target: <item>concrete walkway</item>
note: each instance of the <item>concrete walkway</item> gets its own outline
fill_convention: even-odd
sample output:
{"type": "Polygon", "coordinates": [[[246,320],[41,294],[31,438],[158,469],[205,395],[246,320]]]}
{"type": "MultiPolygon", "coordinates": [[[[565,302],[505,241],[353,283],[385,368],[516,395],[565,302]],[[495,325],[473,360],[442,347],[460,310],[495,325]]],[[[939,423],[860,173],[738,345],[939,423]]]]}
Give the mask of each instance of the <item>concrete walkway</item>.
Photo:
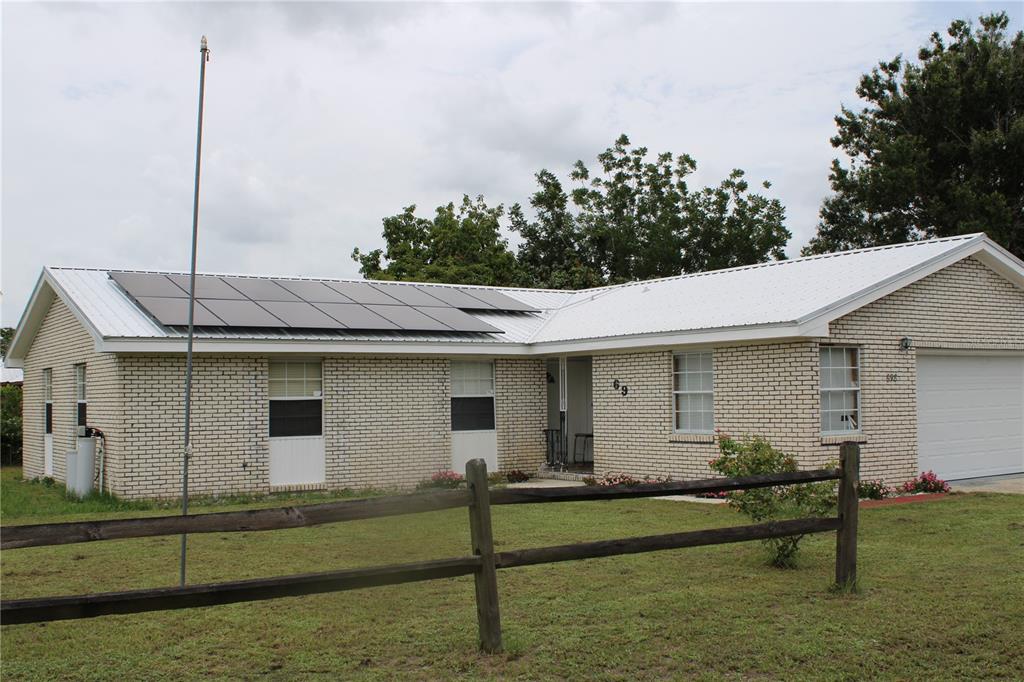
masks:
{"type": "Polygon", "coordinates": [[[989,492],[1019,494],[1024,494],[1024,473],[1014,474],[948,481],[952,490],[960,492],[989,492]]]}

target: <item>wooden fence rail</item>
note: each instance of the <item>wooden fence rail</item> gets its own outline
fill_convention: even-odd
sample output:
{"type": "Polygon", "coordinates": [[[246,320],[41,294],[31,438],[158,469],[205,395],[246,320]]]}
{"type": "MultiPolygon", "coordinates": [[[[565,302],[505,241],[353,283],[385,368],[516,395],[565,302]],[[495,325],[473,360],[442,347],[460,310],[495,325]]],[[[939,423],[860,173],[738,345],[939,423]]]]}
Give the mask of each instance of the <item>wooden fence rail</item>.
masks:
{"type": "Polygon", "coordinates": [[[500,616],[496,576],[498,570],[547,563],[837,531],[836,583],[849,588],[856,580],[857,484],[860,451],[855,443],[841,445],[841,468],[750,477],[609,487],[488,490],[486,466],[482,460],[472,460],[467,467],[468,490],[376,498],[297,507],[179,517],[142,518],[114,521],[2,527],[3,549],[181,533],[271,530],[468,506],[472,556],[411,563],[190,586],[95,594],[0,601],[0,622],[6,625],[196,607],[297,596],[474,574],[481,649],[490,653],[502,651],[500,616]],[[675,494],[740,490],[839,479],[838,517],[798,519],[752,525],[500,552],[494,553],[490,505],[633,498],[675,494]]]}
{"type": "MultiPolygon", "coordinates": [[[[4,526],[0,529],[0,549],[7,549],[168,535],[276,530],[464,507],[471,504],[471,494],[466,490],[450,490],[267,509],[98,521],[4,526]]],[[[507,489],[490,490],[490,505],[623,499],[685,494],[713,493],[838,479],[840,475],[838,468],[741,477],[606,487],[601,486],[507,489]]]]}

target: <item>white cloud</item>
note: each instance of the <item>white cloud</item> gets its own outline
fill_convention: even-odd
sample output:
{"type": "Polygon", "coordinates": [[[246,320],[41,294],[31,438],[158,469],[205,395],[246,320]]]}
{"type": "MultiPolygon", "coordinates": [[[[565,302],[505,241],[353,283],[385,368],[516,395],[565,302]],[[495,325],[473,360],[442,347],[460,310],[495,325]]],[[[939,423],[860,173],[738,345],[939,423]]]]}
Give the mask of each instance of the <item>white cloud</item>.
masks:
{"type": "Polygon", "coordinates": [[[188,262],[199,36],[208,33],[213,54],[209,65],[199,264],[205,270],[354,276],[351,248],[378,246],[381,218],[415,202],[424,213],[465,193],[483,193],[493,203],[527,200],[536,170],[546,167],[564,176],[577,157],[589,162],[622,132],[652,151],[690,152],[699,162],[697,183],[716,183],[735,167],[746,169],[752,181],[768,180],[787,207],[794,251],[813,234],[818,206],[826,191],[833,118],[842,101],[852,105],[857,77],[881,59],[903,52],[912,55],[932,30],[942,29],[952,17],[977,16],[986,6],[882,4],[575,5],[263,3],[57,5],[8,3],[3,6],[3,323],[15,323],[43,264],[184,269],[188,262]]]}

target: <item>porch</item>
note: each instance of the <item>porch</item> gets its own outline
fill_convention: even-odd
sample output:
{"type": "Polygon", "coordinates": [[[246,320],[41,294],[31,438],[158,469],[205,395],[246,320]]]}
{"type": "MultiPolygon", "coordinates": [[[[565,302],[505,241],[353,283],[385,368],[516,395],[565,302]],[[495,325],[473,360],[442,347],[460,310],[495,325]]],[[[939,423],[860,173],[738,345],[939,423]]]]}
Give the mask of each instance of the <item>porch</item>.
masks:
{"type": "Polygon", "coordinates": [[[547,360],[547,427],[544,431],[546,446],[546,458],[542,473],[565,480],[577,480],[593,474],[594,460],[593,410],[592,391],[592,358],[588,356],[570,357],[563,356],[547,360]]]}

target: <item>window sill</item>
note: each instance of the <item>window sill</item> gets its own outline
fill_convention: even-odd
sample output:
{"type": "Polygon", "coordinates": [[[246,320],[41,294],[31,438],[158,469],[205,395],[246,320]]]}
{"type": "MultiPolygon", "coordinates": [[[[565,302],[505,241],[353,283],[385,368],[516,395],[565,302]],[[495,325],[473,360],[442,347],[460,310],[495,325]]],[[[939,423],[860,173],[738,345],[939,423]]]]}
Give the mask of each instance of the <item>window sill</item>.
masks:
{"type": "Polygon", "coordinates": [[[861,433],[849,433],[851,434],[835,435],[821,435],[821,445],[834,445],[841,444],[845,442],[866,443],[868,440],[867,436],[861,433]]]}
{"type": "Polygon", "coordinates": [[[711,433],[706,434],[698,433],[670,433],[668,436],[668,441],[675,443],[715,443],[715,434],[711,433]]]}

